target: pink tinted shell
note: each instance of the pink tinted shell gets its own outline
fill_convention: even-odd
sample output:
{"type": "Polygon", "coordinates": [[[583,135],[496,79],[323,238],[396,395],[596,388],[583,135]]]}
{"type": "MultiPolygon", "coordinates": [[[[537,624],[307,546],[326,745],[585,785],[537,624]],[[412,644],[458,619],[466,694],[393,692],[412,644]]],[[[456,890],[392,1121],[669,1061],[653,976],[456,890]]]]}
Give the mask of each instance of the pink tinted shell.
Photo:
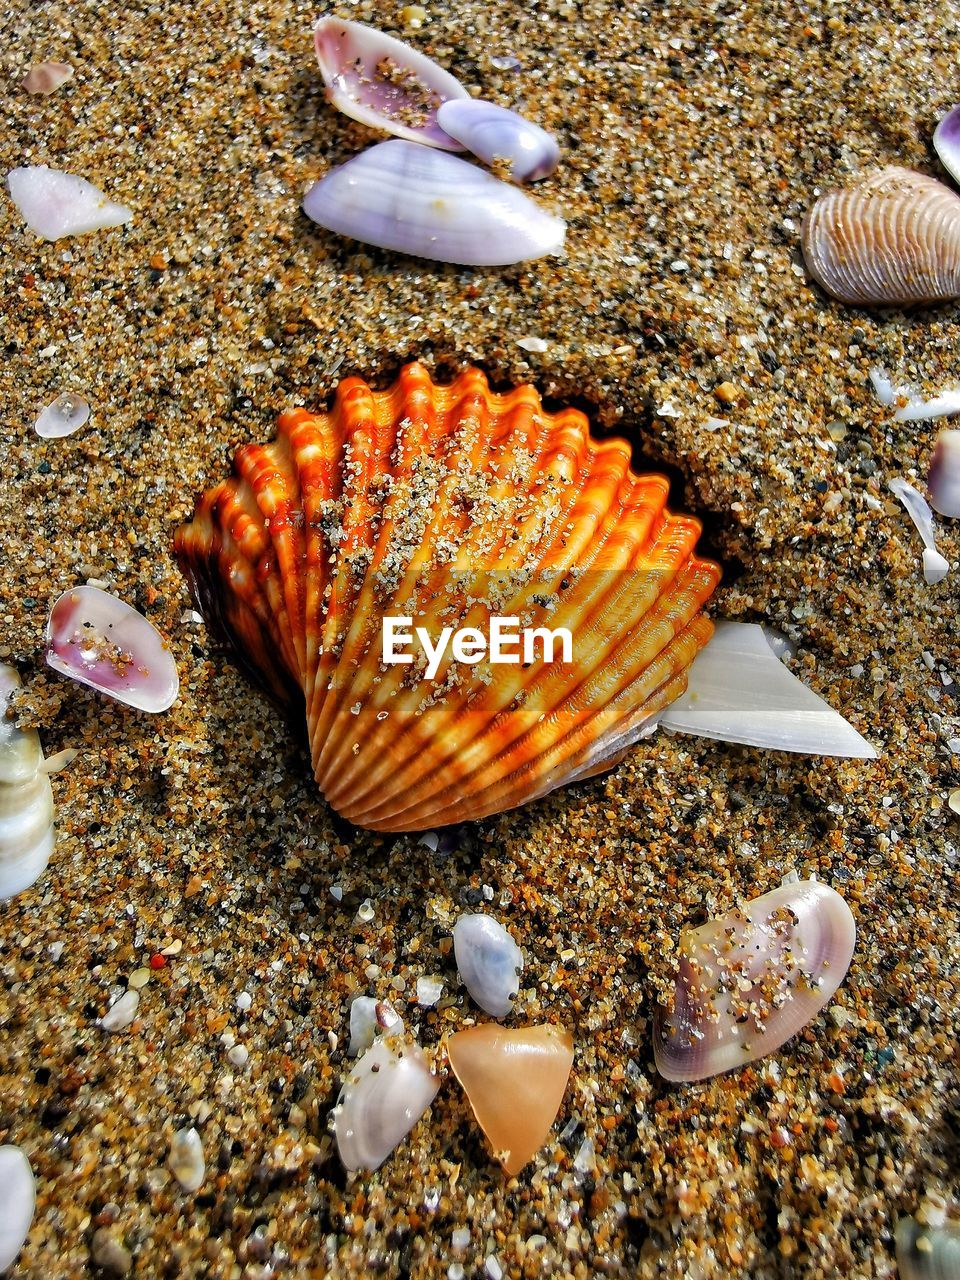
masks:
{"type": "Polygon", "coordinates": [[[679,947],[679,971],[670,1007],[658,1006],[655,1017],[654,1050],[658,1071],[671,1081],[698,1081],[770,1055],[816,1017],[842,983],[851,962],[857,932],[851,911],[839,894],[818,880],[790,881],[735,910],[686,933],[679,947]]]}
{"type": "Polygon", "coordinates": [[[179,682],[176,665],[166,641],[144,616],[118,598],[96,587],[82,586],[66,592],[54,603],[47,626],[47,662],[54,670],[138,710],[154,713],[168,709],[177,697],[179,682]]]}
{"type": "Polygon", "coordinates": [[[371,127],[408,140],[451,151],[465,149],[440,128],[436,119],[437,110],[444,101],[469,98],[466,89],[451,75],[418,50],[385,33],[359,23],[327,16],[320,19],[314,30],[315,51],[330,102],[347,115],[371,127]]]}

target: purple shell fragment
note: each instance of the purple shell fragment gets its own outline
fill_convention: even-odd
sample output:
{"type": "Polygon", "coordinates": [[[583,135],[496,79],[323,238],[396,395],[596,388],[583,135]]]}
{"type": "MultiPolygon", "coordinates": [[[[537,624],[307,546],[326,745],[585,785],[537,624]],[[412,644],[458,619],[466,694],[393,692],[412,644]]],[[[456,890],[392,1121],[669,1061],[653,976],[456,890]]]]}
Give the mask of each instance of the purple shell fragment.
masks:
{"type": "Polygon", "coordinates": [[[954,106],[940,121],[934,133],[933,144],[941,162],[956,182],[960,182],[960,106],[954,106]]]}
{"type": "Polygon", "coordinates": [[[565,222],[542,209],[514,186],[498,180],[476,166],[446,153],[399,139],[378,144],[330,171],[309,189],[302,208],[321,227],[369,244],[436,261],[477,266],[502,266],[555,253],[563,249],[565,222]]]}
{"type": "Polygon", "coordinates": [[[47,627],[47,663],[51,668],[120,702],[146,712],[156,713],[168,709],[176,698],[179,687],[177,668],[166,641],[144,616],[118,598],[96,587],[80,586],[62,594],[52,608],[47,627]]]}
{"type": "Polygon", "coordinates": [[[937,438],[928,478],[928,491],[931,505],[939,514],[951,518],[960,517],[960,429],[943,429],[937,438]]]}
{"type": "Polygon", "coordinates": [[[518,181],[535,181],[551,174],[558,164],[560,153],[558,143],[552,135],[512,110],[481,100],[470,99],[465,101],[450,101],[441,105],[437,114],[438,121],[445,131],[468,148],[474,155],[490,165],[499,160],[509,162],[511,176],[518,181]]]}
{"type": "Polygon", "coordinates": [[[414,48],[378,30],[359,23],[329,16],[321,18],[314,29],[315,51],[330,102],[352,119],[403,138],[446,150],[458,151],[464,148],[443,131],[437,123],[437,108],[447,100],[469,97],[465,88],[451,75],[414,48]]]}

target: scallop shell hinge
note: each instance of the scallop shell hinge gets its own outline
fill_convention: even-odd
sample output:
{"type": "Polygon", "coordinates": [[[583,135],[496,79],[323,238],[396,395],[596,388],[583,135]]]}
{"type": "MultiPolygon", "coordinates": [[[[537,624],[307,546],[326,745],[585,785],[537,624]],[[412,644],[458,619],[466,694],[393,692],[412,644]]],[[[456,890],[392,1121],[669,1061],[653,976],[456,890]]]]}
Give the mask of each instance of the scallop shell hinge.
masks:
{"type": "Polygon", "coordinates": [[[435,385],[422,365],[410,364],[389,390],[377,393],[356,377],[340,383],[330,412],[286,411],[274,443],[239,450],[233,476],[201,496],[194,519],[176,534],[176,552],[201,612],[233,648],[245,670],[284,706],[305,704],[315,779],[336,811],[358,826],[391,831],[418,830],[477,818],[519,805],[608,766],[642,735],[658,712],[684,690],[688,667],[713,630],[701,610],[718,583],[720,568],[694,554],[700,522],[667,511],[668,479],[631,472],[628,442],[592,439],[587,418],[574,408],[547,413],[531,385],[495,395],[478,369],[468,368],[448,386],[435,385]],[[537,660],[494,663],[488,654],[457,661],[449,646],[430,676],[428,652],[444,631],[488,634],[494,617],[518,619],[522,630],[568,630],[572,653],[538,651],[537,660]],[[384,618],[410,617],[415,637],[407,664],[385,662],[384,618]]]}

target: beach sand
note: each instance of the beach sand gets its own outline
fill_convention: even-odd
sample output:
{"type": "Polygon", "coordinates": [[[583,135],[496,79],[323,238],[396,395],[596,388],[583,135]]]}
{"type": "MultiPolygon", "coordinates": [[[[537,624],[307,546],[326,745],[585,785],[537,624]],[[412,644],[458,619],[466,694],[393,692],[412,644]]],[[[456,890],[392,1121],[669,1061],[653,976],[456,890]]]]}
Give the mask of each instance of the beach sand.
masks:
{"type": "MultiPolygon", "coordinates": [[[[3,49],[2,168],[46,163],[84,176],[135,210],[128,226],[54,244],[39,241],[3,199],[0,656],[24,674],[23,722],[38,725],[48,752],[76,745],[82,756],[54,781],[60,831],[55,857],[38,884],[3,908],[0,936],[0,1141],[20,1144],[38,1176],[37,1216],[13,1275],[48,1280],[102,1273],[142,1277],[441,1276],[844,1277],[893,1277],[895,1219],[957,1192],[957,821],[945,801],[957,778],[957,576],[925,588],[917,533],[885,486],[897,474],[922,484],[937,424],[893,424],[867,382],[875,364],[931,392],[958,381],[956,305],[904,315],[860,312],[829,301],[806,280],[798,250],[800,218],[817,191],[891,161],[939,174],[929,139],[956,92],[960,5],[625,4],[427,4],[422,28],[367,2],[336,11],[403,35],[489,99],[518,108],[558,135],[564,159],[534,196],[569,221],[565,255],[501,270],[459,270],[362,247],[309,225],[298,206],[307,185],[375,136],[326,105],[310,42],[315,10],[294,3],[107,5],[83,1],[11,7],[3,49]],[[726,576],[712,610],[780,628],[798,648],[791,666],[882,751],[877,762],[795,758],[659,733],[608,776],[466,830],[451,854],[349,828],[317,796],[302,741],[244,681],[198,623],[171,553],[172,532],[243,441],[269,439],[281,408],[319,405],[348,372],[385,387],[412,356],[443,377],[473,361],[499,386],[532,380],[550,401],[586,407],[599,429],[628,435],[640,466],[670,469],[676,505],[698,514],[726,576]],[[480,903],[508,925],[527,956],[515,1023],[553,1021],[573,1029],[575,1066],[551,1142],[515,1181],[502,1176],[453,1082],[377,1175],[345,1175],[327,1125],[345,1069],[349,1000],[357,992],[391,998],[426,1047],[480,1015],[458,985],[448,938],[457,913],[480,903]],[[827,1011],[772,1058],[696,1086],[668,1086],[652,1066],[652,993],[682,927],[774,887],[788,870],[824,878],[851,904],[860,933],[851,972],[827,1011]],[[105,581],[168,634],[181,674],[181,699],[155,718],[118,706],[44,668],[43,631],[52,599],[90,576],[105,581]],[[38,408],[65,389],[89,398],[92,421],[70,439],[41,441],[31,429],[38,408]],[[183,1192],[166,1167],[172,1133],[190,1123],[200,1131],[208,1174],[198,1193],[183,1192]],[[110,1036],[96,1021],[141,968],[150,971],[132,1027],[110,1036]],[[31,61],[69,61],[77,76],[50,97],[30,97],[18,86],[31,61]],[[416,978],[437,973],[446,985],[440,1009],[415,1005],[416,978]],[[227,1059],[231,1035],[250,1052],[242,1067],[227,1059]]],[[[939,522],[939,544],[953,562],[960,553],[956,527],[939,522]]]]}

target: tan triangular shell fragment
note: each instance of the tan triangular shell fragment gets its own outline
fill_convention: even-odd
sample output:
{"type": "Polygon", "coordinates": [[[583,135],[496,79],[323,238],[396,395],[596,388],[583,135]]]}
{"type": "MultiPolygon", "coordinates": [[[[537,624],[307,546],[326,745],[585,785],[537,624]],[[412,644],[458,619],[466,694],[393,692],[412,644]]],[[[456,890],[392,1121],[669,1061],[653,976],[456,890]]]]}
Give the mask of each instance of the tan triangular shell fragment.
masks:
{"type": "Polygon", "coordinates": [[[509,1176],[513,1176],[529,1162],[546,1141],[561,1104],[573,1062],[573,1040],[568,1030],[550,1025],[513,1029],[490,1023],[457,1032],[446,1041],[448,1059],[495,1154],[509,1176]]]}
{"type": "Polygon", "coordinates": [[[802,226],[802,247],[809,273],[826,292],[845,303],[867,306],[905,306],[949,300],[960,296],[960,197],[947,187],[926,175],[897,166],[888,166],[848,188],[827,193],[808,210],[802,226]]]}

